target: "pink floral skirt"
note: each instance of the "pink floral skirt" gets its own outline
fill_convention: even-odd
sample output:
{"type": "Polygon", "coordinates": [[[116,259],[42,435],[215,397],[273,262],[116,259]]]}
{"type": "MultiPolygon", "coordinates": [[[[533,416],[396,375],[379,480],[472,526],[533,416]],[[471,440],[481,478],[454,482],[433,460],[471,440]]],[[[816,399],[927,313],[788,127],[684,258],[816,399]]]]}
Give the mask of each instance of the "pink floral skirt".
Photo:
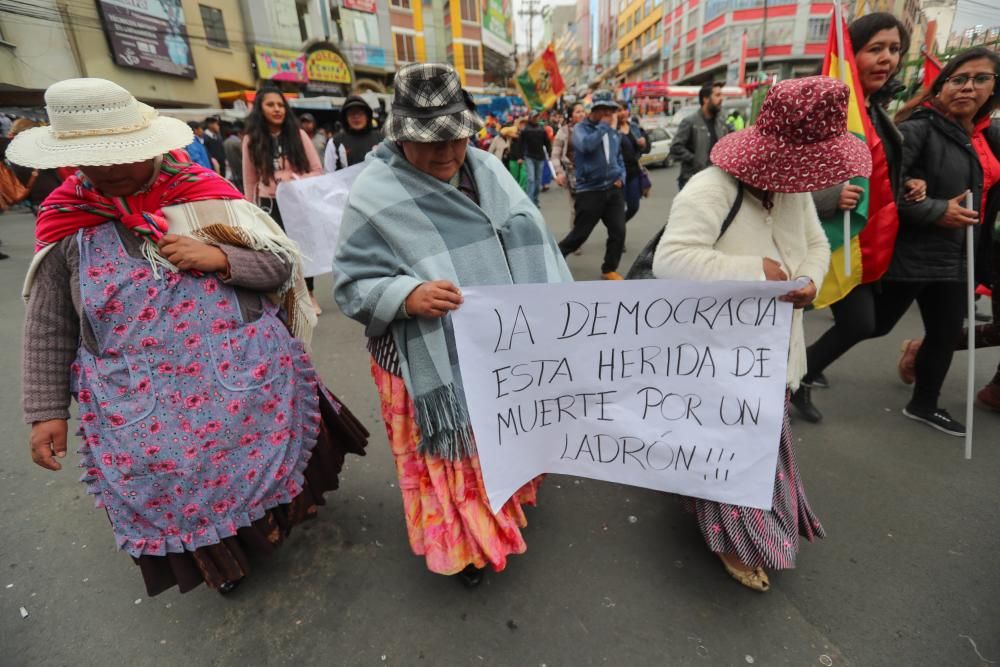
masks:
{"type": "Polygon", "coordinates": [[[378,391],[388,439],[394,456],[402,497],[409,542],[414,554],[424,556],[429,571],[446,575],[456,574],[470,564],[480,569],[490,564],[496,572],[505,569],[508,555],[525,553],[527,547],[520,530],[528,524],[522,505],[535,505],[541,476],[525,485],[494,515],[488,505],[478,458],[474,456],[454,461],[423,454],[417,451],[420,433],[415,417],[414,406],[402,379],[382,369],[372,359],[371,370],[378,391]]]}
{"type": "Polygon", "coordinates": [[[685,507],[696,515],[700,531],[712,552],[736,554],[746,566],[777,570],[794,568],[801,537],[811,542],[815,539],[825,537],[825,531],[808,502],[795,458],[789,421],[789,396],[786,392],[785,412],[780,440],[771,511],[692,498],[684,498],[685,507]]]}

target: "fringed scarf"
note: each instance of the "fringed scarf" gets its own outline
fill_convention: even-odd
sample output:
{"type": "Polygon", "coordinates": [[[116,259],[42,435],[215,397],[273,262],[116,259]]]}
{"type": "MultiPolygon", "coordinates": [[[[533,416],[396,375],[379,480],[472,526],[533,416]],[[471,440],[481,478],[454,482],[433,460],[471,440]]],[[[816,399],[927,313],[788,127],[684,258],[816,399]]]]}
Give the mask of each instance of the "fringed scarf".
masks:
{"type": "Polygon", "coordinates": [[[475,454],[475,443],[465,400],[450,317],[435,319],[399,317],[400,307],[409,293],[424,280],[449,280],[460,287],[571,281],[571,275],[540,213],[499,161],[481,150],[469,148],[466,155],[479,199],[478,205],[454,186],[413,168],[396,145],[386,140],[368,156],[366,167],[354,183],[343,218],[335,264],[337,302],[345,314],[366,324],[366,333],[373,338],[391,332],[398,353],[402,377],[412,399],[421,435],[420,452],[453,460],[475,454]]]}
{"type": "Polygon", "coordinates": [[[167,232],[189,236],[210,244],[226,244],[275,254],[294,267],[290,279],[276,294],[268,295],[274,302],[284,306],[290,332],[308,344],[316,322],[302,274],[300,254],[296,244],[264,213],[244,200],[243,195],[227,181],[214,172],[191,162],[186,153],[178,150],[163,155],[152,184],[143,191],[124,197],[108,197],[97,191],[79,170],[68,178],[40,206],[36,226],[35,257],[25,283],[23,295],[27,300],[37,267],[49,248],[80,230],[116,220],[145,240],[142,251],[157,276],[164,270],[175,272],[179,270],[159,253],[157,243],[167,232]],[[200,221],[193,208],[184,205],[212,200],[226,203],[224,223],[200,221]]]}

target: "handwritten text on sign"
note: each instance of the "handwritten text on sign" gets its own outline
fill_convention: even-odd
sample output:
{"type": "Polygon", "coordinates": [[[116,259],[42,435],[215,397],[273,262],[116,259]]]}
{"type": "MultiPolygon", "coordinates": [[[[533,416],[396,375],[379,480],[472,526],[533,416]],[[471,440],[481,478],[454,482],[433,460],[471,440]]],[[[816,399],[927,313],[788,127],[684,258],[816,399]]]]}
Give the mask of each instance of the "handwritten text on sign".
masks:
{"type": "Polygon", "coordinates": [[[465,288],[463,306],[452,315],[464,386],[490,505],[496,511],[525,483],[542,472],[561,473],[635,485],[739,505],[770,509],[784,404],[791,306],[776,299],[798,286],[791,282],[696,282],[647,280],[465,288]]]}

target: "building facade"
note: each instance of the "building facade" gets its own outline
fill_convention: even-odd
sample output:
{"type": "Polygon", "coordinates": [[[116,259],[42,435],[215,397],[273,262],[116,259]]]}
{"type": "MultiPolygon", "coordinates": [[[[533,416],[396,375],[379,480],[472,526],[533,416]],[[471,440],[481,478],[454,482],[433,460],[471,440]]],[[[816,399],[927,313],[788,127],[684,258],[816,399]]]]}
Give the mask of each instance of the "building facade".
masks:
{"type": "Polygon", "coordinates": [[[119,0],[98,0],[86,3],[59,3],[48,0],[36,0],[28,13],[10,7],[0,13],[0,104],[42,105],[44,89],[53,82],[70,77],[94,77],[112,79],[149,104],[162,107],[219,107],[221,93],[254,85],[255,78],[240,19],[239,0],[182,0],[141,6],[119,0]]]}
{"type": "Polygon", "coordinates": [[[663,51],[667,56],[663,66],[666,80],[672,84],[691,85],[710,80],[723,80],[732,60],[740,60],[740,45],[745,32],[747,46],[745,55],[747,79],[775,75],[782,79],[814,74],[822,62],[827,43],[833,3],[816,0],[757,0],[663,0],[663,51]]]}
{"type": "Polygon", "coordinates": [[[663,0],[652,2],[648,0],[622,0],[617,18],[618,37],[616,47],[619,52],[619,63],[617,67],[618,80],[623,82],[642,81],[659,79],[662,73],[660,44],[663,27],[663,0]]]}

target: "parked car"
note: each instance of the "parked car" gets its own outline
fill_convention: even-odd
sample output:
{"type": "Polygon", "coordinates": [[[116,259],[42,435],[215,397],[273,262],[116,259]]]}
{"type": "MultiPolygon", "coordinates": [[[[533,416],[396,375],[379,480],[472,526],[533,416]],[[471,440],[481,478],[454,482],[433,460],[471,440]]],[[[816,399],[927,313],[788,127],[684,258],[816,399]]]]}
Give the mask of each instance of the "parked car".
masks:
{"type": "Polygon", "coordinates": [[[651,149],[649,153],[643,154],[640,158],[640,164],[644,166],[656,166],[669,167],[673,165],[673,160],[670,154],[670,144],[673,136],[673,132],[664,128],[652,128],[647,131],[647,135],[651,144],[651,149]]]}

